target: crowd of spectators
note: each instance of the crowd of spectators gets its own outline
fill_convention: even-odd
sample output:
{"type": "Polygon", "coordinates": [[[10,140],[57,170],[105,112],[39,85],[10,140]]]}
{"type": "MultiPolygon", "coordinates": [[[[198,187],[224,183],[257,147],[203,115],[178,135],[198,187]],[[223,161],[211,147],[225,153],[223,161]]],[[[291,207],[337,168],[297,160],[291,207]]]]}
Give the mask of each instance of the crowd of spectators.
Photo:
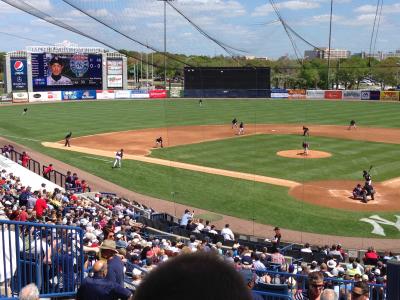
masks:
{"type": "MultiPolygon", "coordinates": [[[[392,254],[380,258],[373,248],[369,249],[364,258],[365,265],[360,260],[348,256],[340,245],[325,246],[317,250],[326,255],[322,261],[300,262],[295,265],[290,257],[285,257],[279,247],[282,235],[278,226],[274,230],[274,236],[271,240],[273,247],[269,249],[265,247],[260,251],[252,251],[248,246],[240,245],[228,223],[219,233],[209,221],[195,218],[195,211],[186,210],[178,225],[195,233],[203,232],[222,235],[225,241],[232,241],[232,247],[226,247],[220,242],[215,243],[206,235],[201,241],[194,235],[186,240],[166,235],[160,236],[148,233],[143,225],[136,221],[145,214],[150,216],[154,211],[139,204],[134,205],[111,194],[94,193],[84,196],[73,189],[48,191],[44,183],[40,189],[34,191],[11,173],[1,169],[0,179],[0,214],[11,220],[81,227],[84,233],[82,246],[77,240],[71,242],[61,238],[61,242],[66,243],[67,254],[82,247],[84,251],[84,270],[74,267],[70,269],[69,280],[64,282],[64,291],[66,287],[72,288],[79,272],[84,272],[88,276],[78,293],[78,298],[86,300],[87,287],[96,284],[101,286],[113,282],[106,288],[101,288],[97,291],[107,299],[116,293],[122,298],[128,298],[144,279],[166,262],[182,254],[199,253],[214,254],[241,274],[249,288],[259,288],[265,285],[286,285],[296,299],[316,299],[315,294],[322,295],[324,289],[333,290],[325,293],[336,295],[337,299],[346,299],[347,295],[358,293],[364,295],[372,290],[364,287],[369,284],[386,284],[386,261],[392,254]]],[[[44,239],[42,234],[34,236],[33,232],[28,231],[15,238],[20,239],[20,248],[25,250],[39,247],[45,255],[41,259],[41,263],[52,265],[59,260],[54,249],[54,239],[60,238],[56,236],[51,239],[44,239]]],[[[68,172],[66,187],[73,187],[79,179],[76,174],[68,172]]],[[[383,299],[383,289],[380,285],[374,289],[371,299],[383,299]]],[[[311,246],[306,242],[300,252],[312,252],[311,246]]],[[[76,261],[68,261],[67,264],[76,264],[76,261]]]]}

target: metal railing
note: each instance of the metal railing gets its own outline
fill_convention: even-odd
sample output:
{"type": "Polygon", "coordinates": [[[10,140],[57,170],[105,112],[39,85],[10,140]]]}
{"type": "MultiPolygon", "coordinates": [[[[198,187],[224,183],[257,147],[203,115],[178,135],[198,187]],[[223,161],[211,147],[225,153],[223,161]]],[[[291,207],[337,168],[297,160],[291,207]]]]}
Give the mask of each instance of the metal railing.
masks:
{"type": "MultiPolygon", "coordinates": [[[[66,179],[66,175],[62,173],[55,170],[54,170],[49,173],[49,176],[45,178],[61,187],[65,187],[66,179]]],[[[42,165],[37,161],[31,158],[30,158],[26,167],[31,171],[39,175],[43,175],[44,171],[47,167],[46,165],[42,165]]],[[[19,152],[14,149],[10,151],[10,159],[17,163],[21,164],[22,157],[22,153],[19,152]]]]}
{"type": "Polygon", "coordinates": [[[77,227],[53,225],[39,223],[21,222],[4,220],[0,220],[0,277],[2,281],[3,288],[0,292],[0,298],[16,296],[24,286],[30,283],[35,283],[38,287],[41,297],[74,297],[78,288],[83,280],[84,259],[83,252],[83,230],[77,227]]]}
{"type": "MultiPolygon", "coordinates": [[[[268,284],[258,282],[252,292],[266,296],[266,299],[292,299],[291,297],[300,291],[307,290],[306,281],[307,283],[307,276],[305,275],[282,272],[270,270],[266,269],[267,270],[258,270],[254,271],[258,276],[262,276],[268,274],[271,278],[272,283],[268,284]],[[282,289],[282,292],[276,292],[277,287],[287,284],[287,290],[282,289]]],[[[338,296],[341,294],[346,298],[350,293],[354,286],[355,281],[351,280],[346,280],[339,278],[333,278],[325,277],[324,279],[325,287],[332,289],[336,292],[338,296]]],[[[379,299],[386,300],[386,286],[382,284],[375,284],[369,283],[369,299],[379,299]]]]}
{"type": "MultiPolygon", "coordinates": [[[[39,162],[31,158],[30,158],[28,162],[27,169],[39,175],[41,175],[40,172],[41,171],[40,164],[39,162]]],[[[17,163],[21,163],[22,157],[22,153],[20,153],[14,150],[11,150],[10,153],[10,159],[17,163]]]]}
{"type": "Polygon", "coordinates": [[[46,178],[44,175],[44,170],[49,166],[43,165],[42,168],[42,173],[45,178],[50,181],[62,187],[65,187],[66,179],[66,175],[55,170],[52,170],[47,176],[46,178]]]}

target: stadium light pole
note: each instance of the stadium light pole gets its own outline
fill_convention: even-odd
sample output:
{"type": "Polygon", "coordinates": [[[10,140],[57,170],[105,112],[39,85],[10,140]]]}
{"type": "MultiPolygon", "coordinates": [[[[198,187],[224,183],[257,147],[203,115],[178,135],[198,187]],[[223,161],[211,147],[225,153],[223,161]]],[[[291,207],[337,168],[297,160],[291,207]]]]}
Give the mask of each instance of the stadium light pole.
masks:
{"type": "Polygon", "coordinates": [[[164,86],[167,91],[167,81],[166,77],[167,71],[167,59],[166,55],[167,49],[167,38],[166,25],[167,21],[166,16],[166,9],[167,1],[174,1],[172,0],[157,0],[159,1],[163,1],[164,3],[164,86]]]}
{"type": "Polygon", "coordinates": [[[330,7],[330,16],[329,31],[329,35],[328,52],[328,62],[327,79],[327,88],[329,91],[330,85],[330,71],[331,53],[331,43],[332,25],[333,7],[333,0],[331,0],[330,7]]]}

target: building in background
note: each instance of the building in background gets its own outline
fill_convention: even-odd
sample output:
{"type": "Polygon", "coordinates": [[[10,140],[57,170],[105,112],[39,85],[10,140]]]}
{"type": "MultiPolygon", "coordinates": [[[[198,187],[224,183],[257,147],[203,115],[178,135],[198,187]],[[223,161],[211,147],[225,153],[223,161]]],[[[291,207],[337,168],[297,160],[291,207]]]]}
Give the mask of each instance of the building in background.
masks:
{"type": "Polygon", "coordinates": [[[306,50],[304,53],[304,59],[313,59],[317,58],[322,59],[326,59],[326,61],[329,57],[334,60],[337,59],[349,58],[351,54],[350,50],[344,49],[330,49],[326,47],[318,47],[320,48],[315,48],[312,50],[306,50]]]}

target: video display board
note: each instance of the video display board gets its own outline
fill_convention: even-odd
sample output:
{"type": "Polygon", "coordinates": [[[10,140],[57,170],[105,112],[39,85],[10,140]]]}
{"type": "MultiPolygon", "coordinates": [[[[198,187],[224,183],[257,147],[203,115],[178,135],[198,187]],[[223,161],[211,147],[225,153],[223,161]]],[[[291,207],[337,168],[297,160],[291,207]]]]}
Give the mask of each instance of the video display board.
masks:
{"type": "Polygon", "coordinates": [[[33,90],[36,91],[62,90],[97,89],[102,89],[102,56],[98,54],[63,54],[41,53],[32,53],[31,57],[32,67],[32,72],[33,90]]]}
{"type": "Polygon", "coordinates": [[[27,90],[27,62],[26,58],[12,58],[10,59],[11,71],[11,76],[12,90],[15,91],[27,90]]]}
{"type": "Polygon", "coordinates": [[[185,83],[184,85],[185,89],[270,89],[270,68],[264,67],[220,67],[222,68],[214,67],[208,67],[196,68],[186,67],[184,69],[185,83]]]}

